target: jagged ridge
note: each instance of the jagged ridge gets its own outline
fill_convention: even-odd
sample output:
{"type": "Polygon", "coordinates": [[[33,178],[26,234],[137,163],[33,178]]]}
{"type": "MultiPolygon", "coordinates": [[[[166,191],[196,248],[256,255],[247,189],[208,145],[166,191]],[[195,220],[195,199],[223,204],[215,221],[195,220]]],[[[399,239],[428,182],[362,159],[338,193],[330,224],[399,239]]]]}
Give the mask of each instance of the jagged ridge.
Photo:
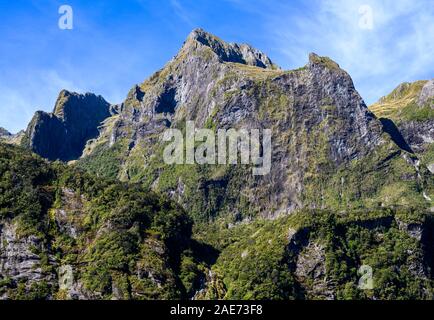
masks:
{"type": "MultiPolygon", "coordinates": [[[[368,109],[355,88],[350,76],[329,58],[311,54],[307,66],[286,72],[275,68],[269,60],[252,48],[228,44],[201,30],[194,30],[174,60],[141,84],[134,86],[123,103],[110,108],[112,115],[103,121],[100,135],[88,141],[86,152],[76,165],[98,175],[138,182],[132,185],[85,175],[73,165],[68,168],[59,165],[53,166],[21,150],[0,145],[1,159],[0,164],[1,184],[8,192],[1,196],[0,235],[1,257],[0,296],[12,298],[35,297],[110,299],[193,298],[223,299],[354,298],[365,299],[432,298],[432,249],[430,236],[434,225],[426,213],[430,202],[425,198],[433,194],[433,177],[420,165],[417,156],[402,149],[393,141],[380,122],[368,109]],[[197,126],[216,130],[220,128],[271,128],[273,132],[272,168],[270,174],[262,177],[252,177],[249,166],[172,166],[163,164],[161,134],[167,128],[183,128],[186,120],[194,120],[197,126]],[[359,264],[369,264],[375,268],[375,276],[380,286],[362,293],[356,288],[359,264]],[[191,223],[176,204],[155,197],[148,189],[164,193],[183,206],[196,224],[194,241],[189,240],[191,223]],[[60,267],[73,267],[75,280],[58,289],[55,281],[65,284],[60,267]],[[42,257],[35,257],[29,247],[37,248],[42,257]],[[19,239],[17,230],[26,231],[19,239]]],[[[60,97],[52,114],[38,113],[31,132],[44,136],[38,128],[50,129],[75,124],[81,119],[68,106],[69,97],[60,97]]],[[[87,100],[78,98],[79,105],[87,100]]]]}
{"type": "Polygon", "coordinates": [[[110,110],[110,104],[101,97],[90,93],[82,94],[75,93],[64,90],[59,93],[53,113],[48,113],[41,111],[36,112],[27,129],[22,142],[23,145],[41,156],[50,160],[59,160],[66,161],[78,159],[81,155],[87,141],[97,136],[99,132],[98,128],[105,119],[111,115],[110,110]]]}
{"type": "Polygon", "coordinates": [[[344,208],[361,205],[365,206],[388,205],[397,201],[401,204],[420,203],[425,201],[421,193],[414,193],[411,183],[419,184],[412,157],[395,144],[379,120],[370,112],[354,87],[351,77],[331,59],[311,54],[307,65],[297,70],[285,71],[252,63],[232,52],[241,46],[228,44],[201,30],[196,30],[191,33],[178,54],[164,68],[130,91],[126,100],[118,108],[119,114],[107,121],[99,137],[88,146],[86,156],[80,162],[84,168],[92,168],[92,172],[103,176],[106,171],[122,180],[140,181],[146,186],[173,196],[196,218],[200,220],[221,216],[236,220],[258,215],[273,217],[306,207],[315,208],[344,208]],[[253,179],[246,167],[214,166],[204,167],[194,166],[173,168],[162,163],[160,134],[167,128],[183,128],[186,120],[194,120],[197,127],[218,128],[271,128],[273,132],[272,172],[267,176],[253,179]],[[399,170],[407,171],[411,184],[402,183],[399,170]],[[389,168],[396,168],[396,174],[386,174],[389,168]],[[380,162],[385,169],[375,170],[380,162]]]}

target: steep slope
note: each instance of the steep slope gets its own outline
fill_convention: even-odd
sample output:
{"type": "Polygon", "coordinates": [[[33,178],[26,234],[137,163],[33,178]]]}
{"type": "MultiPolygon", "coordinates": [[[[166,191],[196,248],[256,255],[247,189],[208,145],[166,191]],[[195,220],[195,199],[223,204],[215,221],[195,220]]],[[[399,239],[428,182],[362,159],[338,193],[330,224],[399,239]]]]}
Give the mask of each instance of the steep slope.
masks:
{"type": "Polygon", "coordinates": [[[376,103],[370,106],[369,105],[369,109],[375,113],[378,117],[389,118],[393,120],[397,120],[405,107],[418,104],[419,99],[422,89],[428,82],[423,80],[421,81],[417,81],[413,83],[402,83],[397,87],[388,95],[383,97],[376,103]]]}
{"type": "Polygon", "coordinates": [[[1,127],[0,128],[0,139],[4,137],[10,137],[12,134],[10,132],[5,129],[1,127]]]}
{"type": "Polygon", "coordinates": [[[0,143],[0,299],[157,299],[180,298],[186,295],[185,285],[190,285],[184,278],[184,274],[188,274],[180,263],[190,260],[192,242],[190,238],[191,222],[179,206],[161,197],[132,185],[97,179],[78,171],[59,164],[51,165],[35,155],[21,148],[0,143]]]}
{"type": "Polygon", "coordinates": [[[433,258],[432,234],[434,223],[432,215],[427,215],[423,212],[404,210],[402,208],[340,213],[316,210],[304,211],[271,221],[257,221],[222,230],[215,226],[206,233],[202,233],[196,236],[210,241],[221,253],[208,276],[206,284],[197,294],[197,299],[321,299],[366,299],[383,300],[406,299],[433,299],[433,258]],[[373,280],[370,284],[364,281],[365,277],[373,280]]]}
{"type": "MultiPolygon", "coordinates": [[[[0,144],[0,298],[15,299],[25,298],[152,299],[183,298],[212,299],[433,299],[433,219],[429,209],[434,206],[434,177],[406,141],[391,119],[379,119],[370,112],[357,92],[349,75],[330,59],[311,53],[307,65],[297,70],[282,71],[263,53],[247,45],[230,44],[198,28],[191,33],[179,52],[164,68],[142,83],[133,87],[122,105],[111,106],[92,95],[84,96],[62,92],[53,114],[39,113],[29,126],[24,145],[39,153],[49,154],[48,158],[68,160],[80,157],[86,139],[83,156],[71,165],[51,164],[23,149],[0,144]],[[185,134],[187,120],[194,121],[196,128],[223,129],[272,129],[271,167],[269,174],[253,176],[252,165],[166,165],[162,155],[167,144],[161,137],[167,129],[179,129],[185,134]],[[359,289],[361,266],[372,268],[374,284],[372,288],[359,289]],[[88,99],[102,104],[100,117],[83,121],[83,111],[93,110],[88,99]],[[88,125],[73,127],[82,122],[88,125]]],[[[430,87],[424,83],[414,102],[429,101],[430,87]]]]}
{"type": "Polygon", "coordinates": [[[12,134],[5,129],[0,127],[0,142],[16,145],[20,145],[25,133],[23,130],[15,134],[12,134]]]}
{"type": "Polygon", "coordinates": [[[409,147],[421,158],[423,165],[429,168],[432,173],[434,173],[434,80],[428,81],[419,81],[412,83],[404,83],[400,85],[390,94],[382,98],[376,103],[369,107],[382,121],[390,126],[396,125],[409,147]]]}
{"type": "Polygon", "coordinates": [[[24,137],[22,141],[22,145],[43,157],[52,160],[58,160],[67,161],[79,158],[87,141],[98,135],[98,128],[103,120],[110,116],[110,104],[101,97],[88,93],[83,95],[62,90],[59,95],[53,113],[48,113],[41,111],[36,112],[27,129],[24,137]]]}
{"type": "Polygon", "coordinates": [[[317,210],[304,211],[274,220],[259,220],[226,228],[225,224],[210,224],[209,229],[195,234],[195,240],[190,239],[192,222],[181,208],[168,200],[138,186],[93,177],[68,166],[51,164],[24,149],[0,143],[0,299],[178,299],[182,298],[213,299],[432,299],[434,248],[432,243],[433,218],[422,211],[408,210],[404,208],[340,213],[317,210]],[[358,288],[361,276],[358,272],[361,265],[370,266],[373,272],[374,287],[362,290],[358,288]]]}
{"type": "Polygon", "coordinates": [[[119,179],[142,182],[145,186],[169,194],[185,208],[196,221],[207,221],[218,216],[226,216],[231,223],[257,216],[272,218],[302,208],[334,208],[375,207],[379,205],[428,205],[420,190],[426,185],[427,173],[415,167],[416,158],[398,146],[384,130],[382,125],[368,109],[357,92],[349,75],[330,59],[311,54],[307,65],[297,70],[282,71],[258,51],[251,49],[262,60],[242,58],[240,53],[230,53],[238,45],[231,45],[202,30],[195,30],[189,36],[180,51],[164,68],[130,91],[126,100],[118,108],[119,114],[107,119],[98,138],[89,142],[79,165],[101,176],[108,174],[119,179]],[[165,145],[161,140],[162,134],[167,128],[178,128],[185,132],[186,120],[194,120],[196,128],[225,129],[272,129],[272,152],[271,173],[263,176],[252,176],[252,166],[214,165],[166,165],[161,155],[165,145]]]}

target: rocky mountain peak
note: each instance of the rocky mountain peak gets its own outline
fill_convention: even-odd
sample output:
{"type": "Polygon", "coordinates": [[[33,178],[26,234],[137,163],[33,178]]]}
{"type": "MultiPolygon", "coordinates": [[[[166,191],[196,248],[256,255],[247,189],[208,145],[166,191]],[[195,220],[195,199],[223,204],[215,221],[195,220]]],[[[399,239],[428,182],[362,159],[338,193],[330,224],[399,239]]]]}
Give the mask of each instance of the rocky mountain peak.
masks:
{"type": "Polygon", "coordinates": [[[295,298],[336,299],[357,297],[370,298],[432,298],[433,247],[428,246],[434,225],[427,213],[434,197],[433,157],[434,125],[425,103],[421,108],[415,104],[420,97],[431,102],[434,84],[425,81],[401,85],[378,106],[380,110],[390,110],[399,116],[400,123],[374,117],[355,88],[350,76],[331,59],[312,53],[306,66],[288,71],[278,70],[264,54],[249,46],[227,43],[199,28],[190,34],[177,56],[143,83],[132,88],[124,102],[117,106],[111,105],[100,96],[61,90],[52,113],[38,111],[27,128],[23,144],[36,153],[50,160],[78,160],[69,167],[42,161],[21,148],[0,144],[1,211],[0,218],[0,300],[26,296],[51,299],[186,299],[295,298]],[[243,150],[231,150],[231,135],[219,143],[219,132],[248,132],[250,143],[235,138],[235,146],[252,145],[254,133],[264,136],[271,131],[271,147],[263,140],[249,158],[263,158],[248,164],[227,162],[227,151],[236,155],[243,150]],[[193,148],[195,159],[216,155],[208,164],[199,162],[170,164],[163,158],[168,146],[164,133],[169,128],[182,130],[181,154],[193,148]],[[361,259],[381,262],[375,266],[387,279],[365,296],[352,283],[361,259]],[[188,121],[193,121],[195,129],[206,128],[209,137],[200,137],[200,130],[193,130],[194,140],[189,139],[188,121]],[[264,168],[264,175],[254,175],[251,169],[256,166],[264,168]],[[385,248],[391,248],[391,259],[381,259],[385,248]],[[401,271],[398,278],[393,275],[396,268],[401,271]],[[126,181],[118,183],[105,177],[126,181]]]}
{"type": "Polygon", "coordinates": [[[221,61],[239,63],[262,68],[275,69],[279,69],[279,67],[273,63],[267,55],[247,44],[228,43],[214,35],[211,34],[202,29],[199,28],[192,31],[185,42],[182,50],[196,51],[198,47],[202,47],[204,46],[210,48],[218,57],[221,61]]]}
{"type": "Polygon", "coordinates": [[[105,119],[111,115],[111,105],[101,97],[91,93],[81,94],[64,90],[59,93],[53,112],[49,113],[42,111],[36,112],[28,127],[24,138],[22,142],[24,146],[44,157],[50,160],[61,160],[66,161],[77,159],[81,154],[87,141],[97,136],[99,132],[98,128],[105,119]]]}
{"type": "Polygon", "coordinates": [[[315,53],[310,53],[309,56],[309,61],[308,66],[309,68],[313,68],[317,66],[326,67],[330,69],[339,70],[341,70],[340,65],[328,57],[322,56],[320,56],[315,53]]]}
{"type": "Polygon", "coordinates": [[[74,92],[71,92],[65,89],[64,89],[62,90],[61,90],[56,101],[53,113],[57,115],[58,116],[62,116],[63,114],[64,105],[65,105],[71,96],[75,94],[74,92]]]}
{"type": "Polygon", "coordinates": [[[24,131],[21,131],[15,134],[10,133],[9,131],[1,127],[0,128],[0,142],[4,143],[11,144],[19,145],[24,134],[24,131]]]}
{"type": "Polygon", "coordinates": [[[2,127],[0,127],[0,137],[4,137],[5,136],[7,137],[12,135],[11,133],[2,127]]]}
{"type": "MultiPolygon", "coordinates": [[[[76,113],[87,112],[93,112],[98,113],[103,112],[105,113],[108,107],[109,103],[101,96],[96,95],[91,93],[80,94],[76,92],[72,92],[64,89],[59,94],[54,107],[53,114],[58,117],[63,119],[69,115],[76,113]]],[[[85,113],[80,115],[85,117],[85,113]]]]}

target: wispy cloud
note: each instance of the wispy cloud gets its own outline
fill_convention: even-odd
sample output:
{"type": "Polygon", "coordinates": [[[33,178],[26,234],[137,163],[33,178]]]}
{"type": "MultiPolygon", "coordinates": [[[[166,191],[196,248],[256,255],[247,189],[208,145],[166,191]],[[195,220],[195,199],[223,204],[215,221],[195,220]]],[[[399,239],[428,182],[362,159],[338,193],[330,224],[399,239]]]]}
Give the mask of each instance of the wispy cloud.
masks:
{"type": "Polygon", "coordinates": [[[0,126],[7,126],[7,129],[15,133],[24,128],[20,125],[23,123],[28,123],[36,110],[51,110],[54,106],[55,101],[60,90],[67,88],[72,91],[82,92],[83,90],[75,84],[61,77],[56,70],[45,70],[43,71],[35,71],[11,85],[2,81],[0,83],[0,111],[1,117],[0,126]],[[46,106],[47,102],[51,105],[46,106]]]}
{"type": "Polygon", "coordinates": [[[73,1],[74,17],[74,30],[70,32],[59,30],[57,26],[58,6],[65,3],[60,0],[38,1],[7,1],[0,11],[0,18],[3,22],[0,34],[0,125],[14,131],[24,128],[36,109],[51,110],[59,91],[64,88],[81,92],[89,91],[101,94],[109,101],[115,103],[121,102],[130,88],[163,66],[178,50],[188,33],[195,27],[203,27],[229,41],[250,43],[263,51],[284,68],[296,68],[305,64],[309,52],[330,56],[351,74],[358,90],[369,104],[373,102],[402,82],[434,77],[434,11],[433,0],[237,0],[178,0],[160,1],[138,0],[112,1],[73,1]],[[359,8],[363,5],[371,6],[374,21],[372,30],[359,28],[359,8]]]}
{"type": "Polygon", "coordinates": [[[170,3],[173,9],[177,16],[183,20],[184,22],[193,27],[195,26],[195,25],[190,14],[189,13],[184,7],[179,0],[170,0],[170,3]]]}
{"type": "Polygon", "coordinates": [[[278,3],[273,10],[264,14],[266,27],[274,42],[275,47],[288,59],[288,65],[295,66],[302,64],[308,52],[313,51],[323,55],[328,55],[338,62],[344,68],[348,70],[354,79],[357,87],[369,104],[384,95],[401,82],[415,80],[421,77],[434,77],[434,43],[433,39],[434,31],[434,7],[432,1],[390,0],[379,1],[369,0],[316,0],[310,2],[309,6],[304,8],[293,4],[278,3]],[[363,5],[367,5],[372,8],[373,20],[373,30],[361,28],[359,24],[360,17],[359,8],[363,5]]]}

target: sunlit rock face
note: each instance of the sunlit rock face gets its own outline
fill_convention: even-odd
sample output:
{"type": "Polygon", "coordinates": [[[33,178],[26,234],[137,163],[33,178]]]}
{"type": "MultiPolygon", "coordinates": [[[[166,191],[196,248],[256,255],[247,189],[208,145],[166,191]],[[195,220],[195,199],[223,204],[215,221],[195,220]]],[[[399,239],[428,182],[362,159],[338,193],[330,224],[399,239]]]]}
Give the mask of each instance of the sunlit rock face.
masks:
{"type": "MultiPolygon", "coordinates": [[[[162,69],[140,84],[133,87],[124,102],[117,107],[118,114],[107,119],[102,127],[100,136],[87,144],[84,158],[80,160],[84,167],[95,167],[92,163],[108,155],[118,160],[116,172],[109,172],[121,180],[145,181],[147,186],[170,195],[200,219],[226,213],[242,219],[253,212],[269,218],[305,207],[321,208],[346,205],[355,199],[367,197],[379,191],[385,183],[378,180],[373,188],[365,186],[363,170],[370,171],[380,159],[371,159],[381,153],[387,161],[399,161],[401,149],[384,129],[382,124],[368,109],[355,88],[351,77],[331,59],[311,54],[306,65],[296,70],[283,71],[263,53],[246,45],[230,44],[200,29],[190,34],[177,55],[162,69]],[[158,150],[162,150],[161,133],[168,128],[185,128],[186,121],[194,121],[197,128],[226,129],[272,129],[272,162],[270,174],[253,178],[250,169],[240,166],[214,167],[204,170],[196,165],[179,171],[175,180],[171,167],[165,166],[158,150]],[[337,177],[339,169],[363,164],[363,168],[337,177]],[[353,190],[342,187],[351,180],[355,181],[353,190]]],[[[97,174],[105,174],[96,167],[97,174]]]]}

